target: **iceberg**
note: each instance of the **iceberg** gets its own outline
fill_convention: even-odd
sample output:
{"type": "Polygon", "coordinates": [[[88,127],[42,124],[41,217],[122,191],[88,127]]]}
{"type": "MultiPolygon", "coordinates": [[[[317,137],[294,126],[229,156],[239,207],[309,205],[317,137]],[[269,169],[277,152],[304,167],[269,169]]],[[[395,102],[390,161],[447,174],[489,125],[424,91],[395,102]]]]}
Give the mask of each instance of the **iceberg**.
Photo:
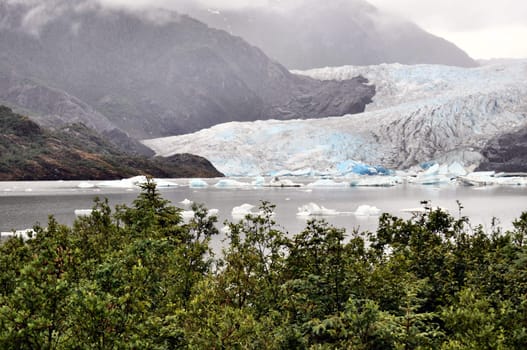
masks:
{"type": "Polygon", "coordinates": [[[305,217],[310,216],[334,216],[339,215],[339,212],[335,210],[326,208],[324,206],[320,206],[315,203],[311,202],[298,208],[297,216],[305,217]]]}
{"type": "MultiPolygon", "coordinates": [[[[185,210],[181,211],[181,216],[184,222],[187,223],[192,219],[194,218],[195,214],[196,213],[192,210],[185,210]]],[[[212,216],[216,216],[219,212],[219,209],[216,209],[212,208],[214,209],[210,209],[207,211],[207,215],[208,217],[212,216]]]]}
{"type": "Polygon", "coordinates": [[[416,207],[414,208],[407,208],[401,209],[401,212],[416,214],[422,213],[426,212],[426,209],[422,207],[416,207]]]}
{"type": "Polygon", "coordinates": [[[423,185],[436,185],[447,184],[452,183],[452,177],[449,173],[449,167],[445,164],[441,165],[437,163],[435,163],[422,172],[418,173],[415,177],[408,177],[407,179],[408,183],[423,185]]]}
{"type": "Polygon", "coordinates": [[[261,176],[258,176],[254,178],[254,180],[250,183],[254,186],[257,187],[261,187],[265,186],[265,178],[261,176]]]}
{"type": "Polygon", "coordinates": [[[402,179],[398,176],[392,176],[378,175],[376,176],[361,176],[357,178],[350,180],[350,186],[355,187],[390,187],[402,183],[402,179]]]}
{"type": "Polygon", "coordinates": [[[129,179],[122,179],[120,180],[112,180],[104,181],[96,183],[95,187],[102,188],[106,188],[125,189],[130,189],[137,188],[137,184],[132,181],[129,179]]]}
{"type": "Polygon", "coordinates": [[[288,179],[280,179],[280,178],[276,176],[265,186],[270,187],[301,187],[302,185],[294,182],[288,179]]]}
{"type": "Polygon", "coordinates": [[[201,179],[190,179],[189,182],[189,187],[192,188],[206,188],[209,186],[207,182],[201,179]]]}
{"type": "Polygon", "coordinates": [[[235,219],[239,219],[243,218],[247,215],[251,214],[251,215],[256,213],[252,212],[252,211],[255,207],[255,206],[250,204],[245,203],[241,205],[234,207],[231,212],[231,216],[235,219]]]}
{"type": "Polygon", "coordinates": [[[495,171],[485,171],[483,172],[473,172],[468,174],[464,176],[461,176],[457,179],[463,184],[471,186],[481,186],[492,185],[496,184],[495,175],[495,171]]]}
{"type": "Polygon", "coordinates": [[[367,217],[368,216],[377,216],[381,213],[380,209],[374,206],[366,205],[360,205],[356,210],[354,213],[357,216],[367,217]]]}
{"type": "Polygon", "coordinates": [[[31,229],[26,229],[24,230],[19,230],[7,232],[0,232],[0,240],[6,239],[14,237],[18,237],[23,239],[25,241],[30,240],[28,239],[34,238],[34,231],[31,229]]]}
{"type": "Polygon", "coordinates": [[[468,175],[467,174],[467,170],[463,167],[463,165],[458,162],[453,162],[448,168],[448,173],[455,177],[468,175]]]}
{"type": "MultiPolygon", "coordinates": [[[[141,175],[129,178],[118,180],[111,180],[99,182],[94,185],[94,187],[103,188],[128,189],[134,189],[139,187],[143,184],[147,183],[148,180],[146,176],[141,175]]],[[[177,183],[161,179],[156,179],[152,179],[158,188],[162,188],[177,187],[177,183]]],[[[90,188],[88,183],[80,183],[79,188],[81,184],[85,187],[81,188],[90,188]]]]}
{"type": "MultiPolygon", "coordinates": [[[[430,210],[423,207],[416,207],[414,208],[405,208],[400,210],[401,212],[410,213],[415,215],[424,213],[430,210]]],[[[450,211],[446,208],[438,206],[436,206],[429,209],[434,210],[432,211],[440,210],[446,213],[450,211]]]]}
{"type": "Polygon", "coordinates": [[[335,182],[334,180],[328,179],[320,179],[308,184],[306,187],[313,188],[329,188],[342,187],[346,187],[350,186],[346,183],[342,182],[335,182]]]}
{"type": "Polygon", "coordinates": [[[214,187],[219,188],[246,188],[251,186],[249,183],[237,181],[238,180],[228,179],[220,179],[214,186],[214,187]]]}
{"type": "Polygon", "coordinates": [[[465,185],[474,186],[500,185],[505,186],[527,186],[527,176],[519,176],[515,174],[500,173],[498,174],[492,171],[488,172],[474,172],[470,173],[465,176],[460,176],[459,181],[465,185]]]}
{"type": "Polygon", "coordinates": [[[215,208],[212,208],[208,210],[208,216],[217,216],[219,213],[219,209],[215,208]]]}
{"type": "Polygon", "coordinates": [[[185,199],[179,202],[181,204],[186,207],[190,207],[188,206],[192,205],[193,201],[190,200],[186,198],[185,199]]]}
{"type": "Polygon", "coordinates": [[[437,185],[448,184],[452,183],[452,180],[450,176],[439,174],[421,174],[416,177],[409,177],[408,180],[409,183],[423,185],[437,185]]]}
{"type": "Polygon", "coordinates": [[[181,216],[184,221],[185,222],[189,222],[194,216],[194,211],[190,210],[183,210],[185,211],[181,211],[181,216]]]}
{"type": "Polygon", "coordinates": [[[75,209],[74,212],[75,216],[78,217],[83,217],[90,216],[92,214],[93,210],[94,209],[75,209]]]}
{"type": "Polygon", "coordinates": [[[82,182],[78,184],[77,187],[83,189],[87,189],[94,188],[95,186],[94,184],[87,182],[82,182]]]}

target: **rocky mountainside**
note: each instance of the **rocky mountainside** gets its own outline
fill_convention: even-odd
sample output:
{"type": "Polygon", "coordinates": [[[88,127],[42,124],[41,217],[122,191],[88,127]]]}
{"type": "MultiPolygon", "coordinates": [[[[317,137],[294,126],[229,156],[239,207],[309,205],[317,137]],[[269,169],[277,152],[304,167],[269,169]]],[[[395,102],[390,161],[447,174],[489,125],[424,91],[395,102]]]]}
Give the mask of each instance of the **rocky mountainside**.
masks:
{"type": "Polygon", "coordinates": [[[142,157],[126,155],[96,133],[82,124],[73,124],[58,130],[51,131],[43,128],[26,117],[13,113],[11,109],[0,105],[0,181],[13,180],[63,180],[86,179],[119,179],[144,174],[160,177],[212,177],[223,176],[210,163],[201,157],[184,154],[178,154],[168,158],[159,158],[149,159],[142,157]]]}
{"type": "MultiPolygon", "coordinates": [[[[206,25],[189,17],[166,11],[153,11],[135,12],[103,7],[95,1],[83,0],[47,0],[40,2],[4,1],[0,4],[0,76],[14,76],[33,81],[54,91],[62,91],[75,98],[69,99],[68,108],[80,108],[93,117],[92,123],[99,131],[116,128],[137,139],[173,135],[191,132],[223,122],[268,119],[314,118],[362,112],[375,93],[375,88],[359,77],[337,82],[322,82],[308,77],[293,75],[281,65],[269,59],[263,52],[244,41],[223,31],[210,28],[206,25]]],[[[0,98],[14,107],[20,106],[20,90],[8,84],[0,98]]],[[[43,114],[43,118],[58,114],[65,120],[71,117],[54,112],[43,114]]],[[[43,123],[54,124],[50,117],[43,123]]]]}
{"type": "Polygon", "coordinates": [[[500,135],[490,140],[485,146],[482,151],[484,158],[483,162],[479,165],[478,170],[490,170],[508,172],[527,172],[527,126],[523,126],[520,130],[513,132],[500,135]]]}
{"type": "Polygon", "coordinates": [[[44,85],[33,80],[19,77],[12,71],[0,72],[0,103],[10,107],[22,114],[30,116],[33,121],[46,128],[61,128],[74,123],[80,123],[90,128],[98,131],[115,145],[127,153],[148,156],[155,155],[150,149],[130,137],[124,132],[115,127],[106,117],[84,102],[64,91],[44,85]]]}
{"type": "Polygon", "coordinates": [[[311,0],[295,1],[277,2],[274,6],[263,8],[246,8],[235,10],[191,8],[186,10],[197,18],[212,26],[242,37],[251,43],[263,49],[266,54],[282,63],[290,69],[306,69],[330,66],[355,65],[371,65],[385,63],[420,64],[439,64],[468,67],[479,65],[463,51],[450,42],[426,32],[415,24],[382,12],[364,0],[333,0],[329,1],[311,0]]]}
{"type": "MultiPolygon", "coordinates": [[[[398,64],[360,67],[351,66],[313,70],[303,73],[319,79],[344,79],[360,73],[377,86],[377,94],[364,114],[305,121],[263,121],[251,123],[227,123],[194,134],[144,141],[160,155],[169,155],[177,150],[185,152],[191,148],[199,150],[198,154],[207,158],[221,171],[228,175],[247,175],[270,174],[282,170],[304,173],[311,169],[316,172],[340,175],[354,161],[396,169],[405,169],[427,161],[450,162],[457,161],[467,166],[476,167],[487,162],[502,164],[504,170],[509,165],[524,163],[525,131],[527,127],[527,60],[476,68],[463,68],[432,65],[407,66],[398,64]]],[[[520,170],[517,166],[506,169],[520,170]]]]}

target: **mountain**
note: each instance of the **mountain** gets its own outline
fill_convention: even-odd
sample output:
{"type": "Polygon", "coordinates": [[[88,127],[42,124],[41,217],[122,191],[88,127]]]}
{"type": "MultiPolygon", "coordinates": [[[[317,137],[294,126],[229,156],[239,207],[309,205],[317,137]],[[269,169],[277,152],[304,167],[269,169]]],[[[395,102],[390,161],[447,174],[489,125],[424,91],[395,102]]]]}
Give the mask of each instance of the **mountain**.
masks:
{"type": "MultiPolygon", "coordinates": [[[[90,122],[98,131],[119,130],[136,139],[183,134],[224,122],[269,119],[315,118],[341,114],[362,112],[375,93],[375,88],[360,77],[344,81],[323,82],[308,77],[295,75],[248,43],[221,30],[217,30],[187,16],[163,10],[146,10],[142,12],[105,7],[95,1],[79,0],[12,1],[2,0],[0,4],[0,74],[28,80],[55,92],[60,91],[66,93],[70,104],[87,112],[94,119],[90,122]]],[[[21,107],[16,93],[3,94],[0,98],[14,107],[21,107]]],[[[61,114],[60,118],[70,120],[69,116],[54,111],[44,114],[41,119],[45,125],[55,123],[49,115],[61,114]]],[[[14,88],[10,84],[2,90],[14,88]]]]}
{"type": "Polygon", "coordinates": [[[50,87],[29,79],[19,77],[12,71],[0,72],[0,103],[10,107],[23,114],[31,116],[32,120],[44,127],[51,128],[62,128],[74,123],[80,123],[98,131],[109,139],[116,146],[128,153],[137,155],[150,156],[155,155],[152,151],[138,141],[131,138],[124,132],[115,127],[106,117],[82,101],[62,90],[50,87]]]}
{"type": "Polygon", "coordinates": [[[59,130],[51,131],[41,127],[26,117],[16,114],[10,109],[4,106],[0,106],[0,181],[13,180],[63,180],[86,179],[120,179],[142,174],[147,174],[158,177],[214,177],[223,176],[210,163],[203,158],[186,154],[179,154],[169,158],[161,158],[149,159],[142,157],[128,155],[117,149],[113,144],[102,138],[92,130],[81,124],[73,124],[59,130]]]}
{"type": "Polygon", "coordinates": [[[223,29],[234,35],[238,35],[262,49],[268,55],[291,69],[306,69],[330,66],[357,65],[372,65],[384,63],[423,64],[438,64],[468,67],[473,67],[479,65],[463,51],[450,42],[426,32],[415,24],[405,20],[383,12],[363,0],[304,0],[298,1],[277,2],[273,7],[247,7],[235,10],[224,10],[204,9],[197,6],[186,9],[190,14],[213,27],[223,29]]]}
{"type": "Polygon", "coordinates": [[[527,126],[521,128],[517,131],[500,135],[490,140],[485,146],[482,151],[484,159],[477,169],[482,171],[489,170],[508,172],[527,172],[527,126]]]}
{"type": "Polygon", "coordinates": [[[227,123],[189,135],[143,141],[159,155],[169,155],[176,151],[198,150],[197,154],[206,157],[221,171],[228,175],[246,175],[271,174],[283,170],[305,173],[310,171],[340,175],[356,162],[379,165],[394,169],[404,169],[432,160],[443,162],[459,161],[468,166],[476,167],[489,161],[496,162],[497,157],[489,156],[496,153],[503,164],[514,162],[526,164],[522,153],[527,127],[527,60],[474,68],[463,68],[434,65],[421,65],[411,66],[396,64],[357,67],[351,66],[311,70],[302,73],[318,79],[343,79],[360,74],[376,85],[378,92],[364,114],[312,120],[278,121],[261,121],[250,123],[227,123]]]}

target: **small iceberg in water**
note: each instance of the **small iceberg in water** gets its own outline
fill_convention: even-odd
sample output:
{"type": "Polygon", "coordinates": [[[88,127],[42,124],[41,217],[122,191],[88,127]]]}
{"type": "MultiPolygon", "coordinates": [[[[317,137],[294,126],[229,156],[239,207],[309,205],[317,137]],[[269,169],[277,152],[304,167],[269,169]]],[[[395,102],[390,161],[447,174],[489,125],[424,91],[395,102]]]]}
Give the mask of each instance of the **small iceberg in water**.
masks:
{"type": "Polygon", "coordinates": [[[201,179],[190,179],[189,182],[189,187],[192,188],[206,188],[209,186],[207,182],[201,179]]]}
{"type": "Polygon", "coordinates": [[[75,216],[78,217],[86,217],[91,215],[93,211],[93,209],[75,209],[74,212],[75,216]]]}
{"type": "Polygon", "coordinates": [[[267,186],[270,187],[301,187],[301,184],[295,183],[293,181],[286,179],[280,179],[279,177],[275,176],[269,183],[267,186]]]}
{"type": "Polygon", "coordinates": [[[185,199],[179,202],[181,204],[186,207],[188,207],[193,204],[193,201],[190,200],[186,198],[185,199]]]}
{"type": "Polygon", "coordinates": [[[356,210],[354,213],[357,216],[364,217],[373,216],[377,216],[381,213],[380,209],[374,206],[366,205],[360,205],[356,210]]]}
{"type": "Polygon", "coordinates": [[[246,203],[243,204],[232,209],[231,214],[234,219],[239,219],[243,218],[247,215],[252,214],[256,214],[252,211],[255,207],[256,206],[246,203]]]}
{"type": "Polygon", "coordinates": [[[34,238],[34,233],[33,229],[27,229],[23,230],[19,230],[7,232],[0,232],[0,241],[6,239],[17,237],[21,238],[25,241],[30,240],[28,239],[34,238]]]}
{"type": "Polygon", "coordinates": [[[95,186],[94,184],[87,182],[82,182],[77,185],[77,188],[83,189],[87,189],[94,188],[95,186]]]}
{"type": "Polygon", "coordinates": [[[350,186],[355,187],[391,187],[396,185],[402,183],[401,177],[396,176],[373,175],[369,176],[361,176],[350,181],[350,186]]]}
{"type": "Polygon", "coordinates": [[[305,217],[310,216],[334,216],[339,215],[339,212],[335,210],[326,208],[324,206],[320,206],[317,204],[312,202],[298,208],[297,216],[305,217]]]}
{"type": "Polygon", "coordinates": [[[313,188],[333,188],[344,187],[348,187],[348,183],[339,182],[329,179],[320,179],[316,181],[308,184],[306,187],[313,188]]]}
{"type": "Polygon", "coordinates": [[[219,188],[232,188],[237,189],[242,188],[246,188],[251,186],[251,184],[231,179],[220,179],[214,186],[214,187],[219,188]]]}

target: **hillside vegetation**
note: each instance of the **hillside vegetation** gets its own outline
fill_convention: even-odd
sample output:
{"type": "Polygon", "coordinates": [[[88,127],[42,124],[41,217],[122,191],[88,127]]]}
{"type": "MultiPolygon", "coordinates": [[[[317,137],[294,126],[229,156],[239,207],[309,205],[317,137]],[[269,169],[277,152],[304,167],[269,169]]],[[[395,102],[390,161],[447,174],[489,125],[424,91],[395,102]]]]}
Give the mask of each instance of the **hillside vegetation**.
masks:
{"type": "Polygon", "coordinates": [[[0,105],[0,180],[58,180],[87,179],[117,179],[129,177],[141,174],[147,174],[158,177],[210,177],[223,176],[209,162],[200,157],[189,155],[175,155],[174,157],[149,159],[144,157],[126,155],[114,145],[100,136],[94,131],[81,124],[75,124],[53,131],[42,128],[26,117],[16,114],[9,108],[0,105]]]}
{"type": "Polygon", "coordinates": [[[12,238],[0,246],[0,349],[397,349],[525,349],[527,345],[527,246],[527,212],[514,222],[512,231],[503,232],[496,225],[487,232],[481,227],[473,227],[465,216],[454,217],[425,203],[425,212],[407,221],[384,213],[381,217],[377,232],[347,233],[322,221],[310,221],[302,233],[287,235],[272,220],[273,205],[262,203],[260,214],[248,216],[239,223],[229,223],[222,256],[214,256],[210,246],[211,237],[218,234],[216,219],[200,206],[194,205],[195,217],[187,223],[182,222],[180,210],[161,198],[153,182],[143,184],[143,191],[131,206],[119,206],[113,211],[106,201],[97,200],[91,216],[79,218],[71,227],[61,225],[51,218],[47,227],[35,227],[33,239],[12,238]]]}

